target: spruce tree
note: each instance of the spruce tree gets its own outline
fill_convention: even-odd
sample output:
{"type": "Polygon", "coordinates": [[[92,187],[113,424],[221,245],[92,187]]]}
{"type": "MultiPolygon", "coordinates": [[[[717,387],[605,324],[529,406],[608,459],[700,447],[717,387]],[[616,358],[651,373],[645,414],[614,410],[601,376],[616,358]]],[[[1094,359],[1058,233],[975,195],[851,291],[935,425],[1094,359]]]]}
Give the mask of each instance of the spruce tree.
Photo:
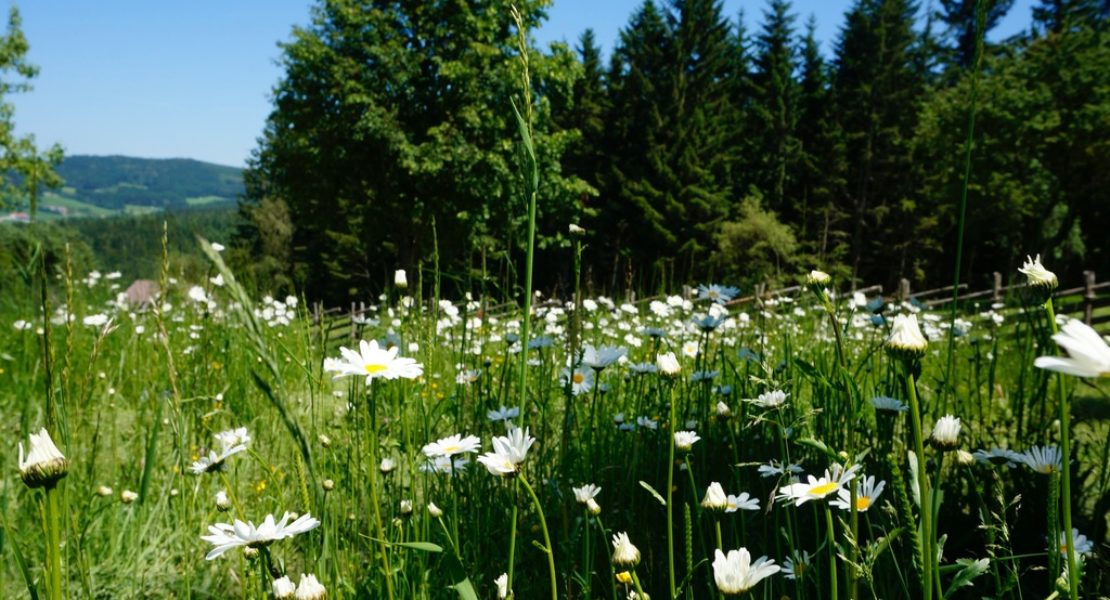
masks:
{"type": "Polygon", "coordinates": [[[760,174],[759,185],[767,199],[769,208],[780,213],[790,221],[796,221],[800,215],[799,198],[785,198],[788,176],[794,176],[799,146],[796,133],[798,86],[794,76],[796,64],[793,42],[795,16],[790,13],[790,2],[786,0],[770,0],[764,15],[762,30],[756,41],[754,84],[755,93],[752,128],[760,142],[760,174]]]}
{"type": "MultiPolygon", "coordinates": [[[[957,69],[966,70],[971,66],[975,58],[978,31],[977,18],[977,6],[981,1],[984,20],[984,40],[986,34],[997,26],[1013,5],[1014,0],[940,0],[940,8],[937,15],[947,28],[946,35],[950,43],[944,50],[948,64],[957,69]]],[[[985,40],[984,51],[992,52],[994,45],[985,40]]]]}

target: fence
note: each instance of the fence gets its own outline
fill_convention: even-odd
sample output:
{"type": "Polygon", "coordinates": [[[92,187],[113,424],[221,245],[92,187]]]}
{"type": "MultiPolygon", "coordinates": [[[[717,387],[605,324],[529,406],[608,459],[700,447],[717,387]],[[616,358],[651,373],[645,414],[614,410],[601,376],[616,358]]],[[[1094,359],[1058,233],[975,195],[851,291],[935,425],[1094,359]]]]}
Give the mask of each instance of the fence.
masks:
{"type": "MultiPolygon", "coordinates": [[[[1024,283],[1003,286],[1003,274],[994,271],[992,288],[968,292],[968,283],[959,284],[957,294],[953,297],[954,285],[914,292],[908,279],[901,279],[897,291],[890,299],[900,301],[916,301],[929,308],[938,308],[955,300],[960,303],[975,302],[1001,303],[1010,294],[1019,293],[1029,286],[1024,283]]],[[[1057,313],[1075,317],[1094,327],[1110,324],[1110,281],[1097,283],[1095,272],[1084,271],[1084,285],[1056,291],[1057,313]]],[[[365,318],[370,311],[364,302],[352,303],[348,309],[336,307],[325,309],[319,303],[313,304],[313,322],[321,334],[333,339],[354,336],[358,319],[365,318]]],[[[731,308],[804,291],[806,287],[799,285],[769,290],[766,284],[758,284],[751,295],[735,298],[726,304],[731,308]]],[[[484,307],[483,315],[504,316],[519,308],[514,302],[484,307]]],[[[851,294],[857,293],[882,295],[884,289],[880,284],[852,290],[851,294]]],[[[664,297],[654,296],[637,299],[632,293],[629,302],[641,305],[664,297]]],[[[561,306],[562,302],[552,300],[538,304],[537,307],[561,306]]],[[[694,293],[689,287],[684,293],[688,298],[694,293]]]]}

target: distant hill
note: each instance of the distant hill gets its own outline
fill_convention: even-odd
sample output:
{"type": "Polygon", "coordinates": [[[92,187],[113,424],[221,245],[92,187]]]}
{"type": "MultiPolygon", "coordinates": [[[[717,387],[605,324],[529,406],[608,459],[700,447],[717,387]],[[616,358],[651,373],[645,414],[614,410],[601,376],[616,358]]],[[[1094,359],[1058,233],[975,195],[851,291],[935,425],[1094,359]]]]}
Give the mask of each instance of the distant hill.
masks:
{"type": "Polygon", "coordinates": [[[117,156],[92,156],[76,155],[67,157],[56,171],[65,180],[64,187],[44,195],[41,204],[42,216],[106,216],[123,213],[136,214],[194,206],[228,204],[234,203],[243,191],[242,172],[240,168],[213,164],[190,159],[152,159],[117,156]]]}

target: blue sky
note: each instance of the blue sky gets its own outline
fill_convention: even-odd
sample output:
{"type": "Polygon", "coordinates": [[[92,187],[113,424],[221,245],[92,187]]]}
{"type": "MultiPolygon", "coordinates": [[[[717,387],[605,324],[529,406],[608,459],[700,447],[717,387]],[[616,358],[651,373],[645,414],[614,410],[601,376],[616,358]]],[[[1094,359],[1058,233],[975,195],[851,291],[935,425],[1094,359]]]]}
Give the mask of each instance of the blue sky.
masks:
{"type": "MultiPolygon", "coordinates": [[[[231,165],[242,165],[255,145],[270,109],[269,92],[281,75],[277,42],[288,39],[292,26],[307,23],[311,0],[97,0],[35,0],[16,3],[23,19],[23,29],[31,45],[30,60],[42,69],[32,92],[9,97],[16,106],[17,132],[34,134],[40,146],[60,142],[69,154],[118,154],[146,157],[184,157],[231,165]]],[[[546,23],[535,37],[542,44],[562,40],[574,45],[582,30],[593,27],[606,53],[640,0],[555,0],[546,23]]],[[[794,0],[799,26],[812,13],[818,19],[818,36],[829,53],[850,0],[794,0]]],[[[1029,27],[1031,0],[1019,0],[992,37],[1006,37],[1029,27]]],[[[757,29],[766,3],[762,0],[724,0],[725,12],[733,19],[743,7],[749,31],[757,29]]]]}

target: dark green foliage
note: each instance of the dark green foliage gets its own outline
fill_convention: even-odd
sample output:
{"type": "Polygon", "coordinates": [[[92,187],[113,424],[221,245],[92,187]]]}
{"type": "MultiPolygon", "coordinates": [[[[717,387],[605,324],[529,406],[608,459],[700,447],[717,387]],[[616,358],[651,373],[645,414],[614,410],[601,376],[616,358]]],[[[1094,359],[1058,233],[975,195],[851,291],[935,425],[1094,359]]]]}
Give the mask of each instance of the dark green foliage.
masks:
{"type": "Polygon", "coordinates": [[[757,163],[758,185],[767,192],[768,205],[774,210],[783,211],[789,220],[796,221],[802,212],[796,205],[798,198],[786,198],[788,176],[796,176],[799,144],[795,129],[797,125],[798,82],[795,78],[796,64],[793,23],[796,17],[790,13],[789,0],[771,0],[764,15],[763,29],[756,40],[755,72],[754,77],[755,97],[752,129],[760,139],[761,161],[757,163]]]}
{"type": "MultiPolygon", "coordinates": [[[[949,63],[959,69],[967,69],[974,63],[978,26],[977,6],[981,4],[982,15],[984,24],[983,33],[987,33],[994,29],[1011,8],[1014,0],[940,0],[939,18],[948,28],[949,45],[944,51],[949,63]]],[[[989,44],[984,50],[991,51],[993,46],[989,44]]]]}

